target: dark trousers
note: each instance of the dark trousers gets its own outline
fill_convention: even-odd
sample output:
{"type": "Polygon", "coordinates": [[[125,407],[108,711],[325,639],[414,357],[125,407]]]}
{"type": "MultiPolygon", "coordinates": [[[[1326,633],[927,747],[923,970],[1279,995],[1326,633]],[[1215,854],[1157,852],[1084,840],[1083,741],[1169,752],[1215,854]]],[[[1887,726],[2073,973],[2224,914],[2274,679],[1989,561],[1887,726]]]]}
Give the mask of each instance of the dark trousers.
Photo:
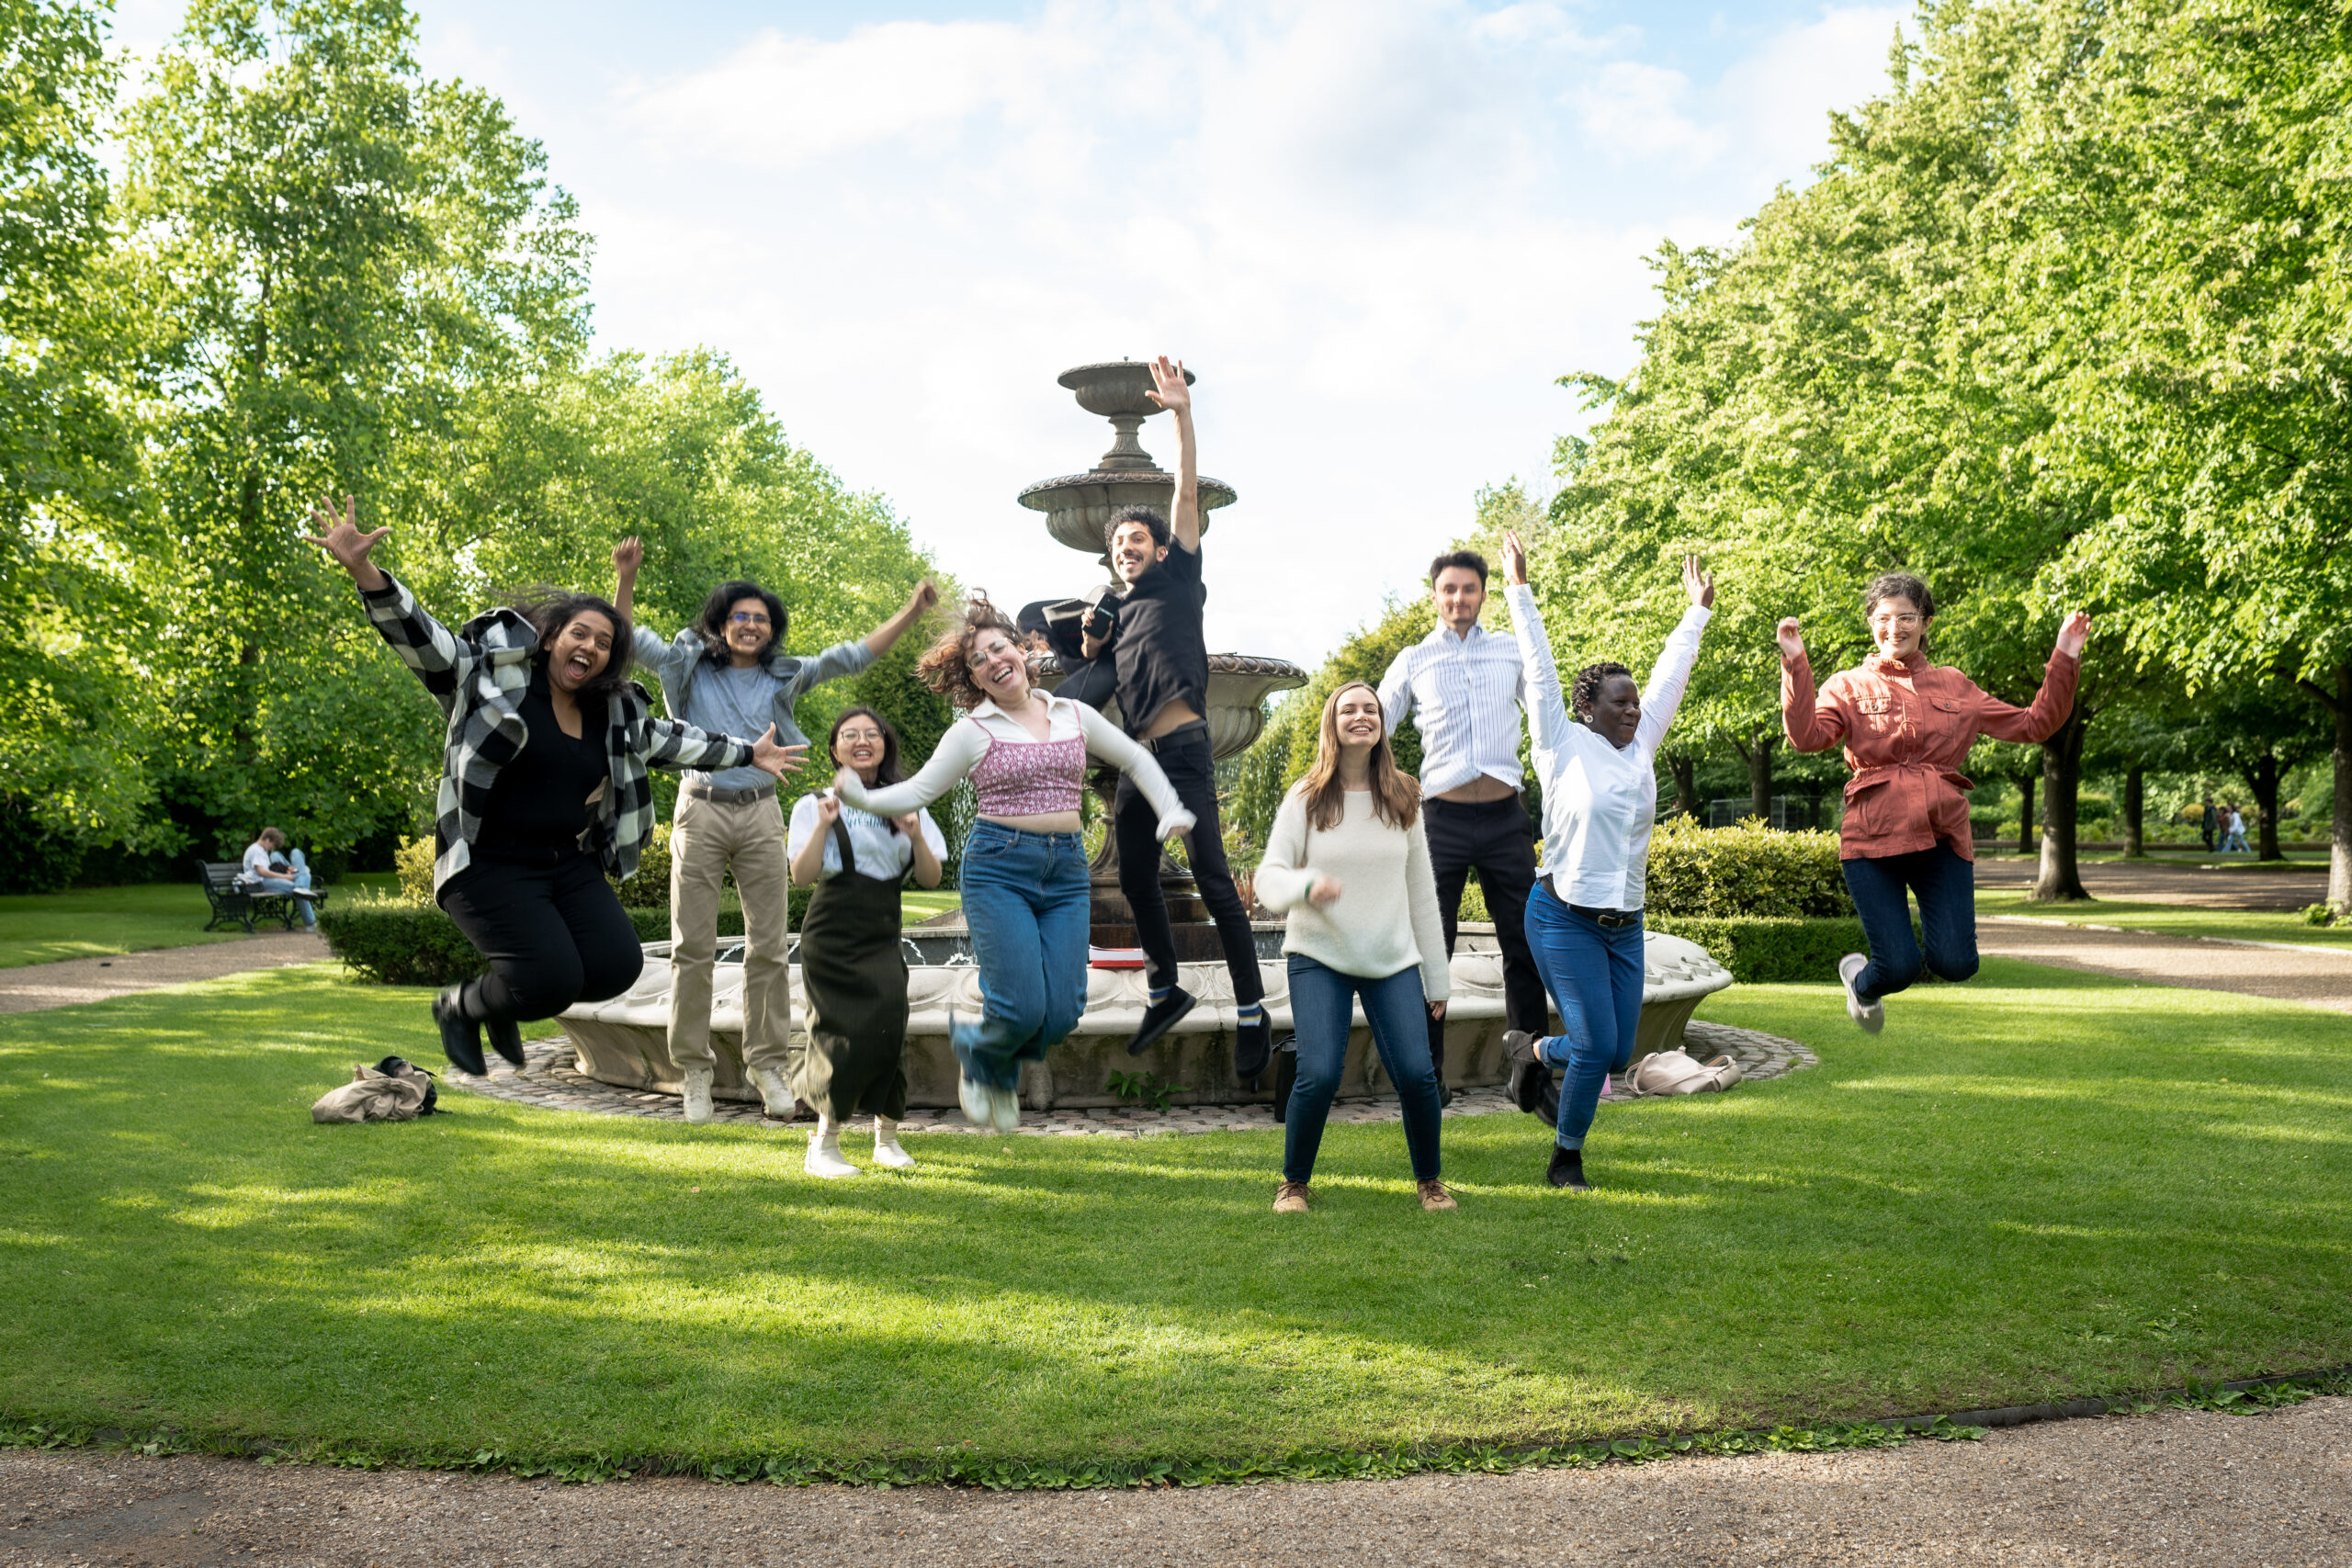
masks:
{"type": "Polygon", "coordinates": [[[523,1021],[555,1017],[578,1002],[606,1000],[628,989],[640,975],[643,955],[639,933],[606,882],[594,854],[571,853],[537,862],[479,859],[446,885],[439,898],[444,910],[491,966],[488,973],[467,982],[459,994],[465,1016],[479,1020],[523,1021]]]}
{"type": "Polygon", "coordinates": [[[1946,981],[1964,981],[1976,974],[1979,965],[1974,922],[1973,863],[1940,841],[1928,850],[1891,856],[1844,860],[1840,864],[1869,943],[1871,962],[1855,982],[1856,996],[1864,1005],[1910,987],[1926,968],[1946,981]],[[1911,924],[1906,890],[1917,898],[1925,953],[1911,924]]]}
{"type": "MultiPolygon", "coordinates": [[[[1535,881],[1534,826],[1517,795],[1493,802],[1466,805],[1432,797],[1424,803],[1424,819],[1447,953],[1453,955],[1456,941],[1459,908],[1469,871],[1476,869],[1501,954],[1508,1027],[1539,1037],[1546,1031],[1548,1015],[1544,980],[1531,953],[1525,920],[1526,904],[1535,881]]],[[[1444,1055],[1443,1022],[1433,1019],[1429,1025],[1430,1051],[1442,1080],[1444,1055]]]]}
{"type": "MultiPolygon", "coordinates": [[[[1187,838],[1190,863],[1202,899],[1216,925],[1238,1006],[1261,1002],[1263,992],[1253,932],[1227,860],[1221,836],[1212,751],[1204,727],[1163,738],[1152,745],[1155,758],[1196,824],[1187,838]]],[[[1178,975],[1174,935],[1159,879],[1160,855],[1156,809],[1124,774],[1117,791],[1114,824],[1120,860],[1120,886],[1134,913],[1139,943],[1148,959],[1148,981],[1154,988],[1175,986],[1178,975]]]]}

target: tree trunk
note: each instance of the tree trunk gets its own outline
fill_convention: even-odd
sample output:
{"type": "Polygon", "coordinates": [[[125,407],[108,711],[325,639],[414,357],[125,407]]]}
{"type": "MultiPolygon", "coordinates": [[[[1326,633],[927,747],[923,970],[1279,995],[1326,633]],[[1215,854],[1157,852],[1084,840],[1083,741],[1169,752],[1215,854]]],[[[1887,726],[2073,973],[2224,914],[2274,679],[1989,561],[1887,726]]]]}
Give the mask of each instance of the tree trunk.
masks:
{"type": "Polygon", "coordinates": [[[1744,751],[1750,777],[1752,815],[1769,823],[1770,819],[1773,784],[1772,753],[1779,737],[1771,732],[1758,730],[1751,733],[1751,743],[1744,751]]]}
{"type": "Polygon", "coordinates": [[[2041,858],[2036,882],[2027,897],[2030,902],[2076,901],[2090,898],[2079,876],[2076,831],[2081,765],[2088,721],[2086,710],[2077,706],[2061,729],[2043,742],[2043,795],[2041,858]]]}
{"type": "Polygon", "coordinates": [[[2335,673],[2335,694],[2331,704],[2335,720],[2335,739],[2332,760],[2334,778],[2328,902],[2339,910],[2352,909],[2352,663],[2338,665],[2335,673]]]}
{"type": "Polygon", "coordinates": [[[2145,858],[2144,828],[2144,769],[2135,765],[2126,770],[2124,801],[2126,834],[2125,859],[2145,858]]]}
{"type": "Polygon", "coordinates": [[[1695,818],[1699,813],[1699,804],[1695,784],[1695,759],[1687,754],[1669,755],[1668,762],[1675,797],[1674,808],[1677,813],[1695,818]]]}
{"type": "Polygon", "coordinates": [[[2035,850],[2035,795],[2036,774],[2030,773],[2021,773],[2014,777],[2021,793],[2020,824],[2018,840],[2018,854],[2032,854],[2035,850]]]}
{"type": "Polygon", "coordinates": [[[2281,771],[2275,752],[2267,749],[2244,774],[2256,807],[2257,845],[2257,861],[2280,861],[2285,858],[2279,848],[2278,828],[2281,771]]]}

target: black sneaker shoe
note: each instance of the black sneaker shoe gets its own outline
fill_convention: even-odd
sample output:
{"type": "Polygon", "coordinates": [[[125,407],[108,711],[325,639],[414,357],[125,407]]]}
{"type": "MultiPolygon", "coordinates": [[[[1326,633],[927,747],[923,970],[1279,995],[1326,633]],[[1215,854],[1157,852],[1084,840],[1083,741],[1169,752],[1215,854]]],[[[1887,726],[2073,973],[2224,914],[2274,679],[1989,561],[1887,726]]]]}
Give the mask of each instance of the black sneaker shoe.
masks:
{"type": "Polygon", "coordinates": [[[1269,1065],[1272,1047],[1272,1023],[1262,1013],[1256,1022],[1237,1025],[1234,1053],[1234,1068],[1237,1080],[1247,1081],[1258,1077],[1269,1065]]]}
{"type": "Polygon", "coordinates": [[[435,995],[431,1010],[439,1031],[441,1044],[449,1062],[459,1070],[479,1077],[487,1077],[487,1068],[481,1049],[481,1024],[465,1016],[459,1004],[461,987],[451,985],[435,995]]]}
{"type": "Polygon", "coordinates": [[[1138,1029],[1126,1046],[1127,1053],[1132,1055],[1140,1055],[1190,1012],[1196,1004],[1197,998],[1179,987],[1171,988],[1165,999],[1148,1007],[1138,1029]]]}
{"type": "Polygon", "coordinates": [[[1509,1031],[1503,1037],[1509,1068],[1509,1091],[1513,1101],[1521,1111],[1535,1112],[1541,1100],[1543,1085],[1548,1078],[1548,1069],[1538,1056],[1535,1038],[1521,1031],[1509,1031]]]}
{"type": "Polygon", "coordinates": [[[1566,1188],[1574,1190],[1584,1191],[1592,1190],[1583,1172],[1580,1150],[1572,1150],[1555,1145],[1547,1172],[1547,1183],[1554,1188],[1566,1188]]]}
{"type": "Polygon", "coordinates": [[[490,1020],[482,1027],[490,1043],[503,1059],[520,1070],[526,1065],[518,1024],[512,1021],[490,1020]]]}

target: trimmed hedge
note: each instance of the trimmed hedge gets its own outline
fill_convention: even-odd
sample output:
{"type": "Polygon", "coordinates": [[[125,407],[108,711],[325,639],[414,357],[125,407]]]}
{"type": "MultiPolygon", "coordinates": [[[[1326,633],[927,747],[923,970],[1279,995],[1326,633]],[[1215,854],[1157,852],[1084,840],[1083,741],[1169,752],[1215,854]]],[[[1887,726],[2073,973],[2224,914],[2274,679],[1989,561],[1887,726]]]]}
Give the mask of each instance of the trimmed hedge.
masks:
{"type": "MultiPolygon", "coordinates": [[[[337,958],[368,979],[391,985],[443,985],[470,977],[485,967],[480,956],[443,910],[434,905],[404,899],[360,900],[328,905],[320,911],[319,929],[337,958]]],[[[627,909],[642,942],[666,942],[671,936],[669,909],[662,908],[627,909]]],[[[740,909],[720,910],[718,931],[721,937],[741,936],[744,926],[740,909]]],[[[787,915],[796,930],[803,918],[810,889],[794,888],[787,915]]]]}
{"type": "Polygon", "coordinates": [[[1661,819],[1653,834],[1646,879],[1645,908],[1651,916],[1765,919],[1851,917],[1854,911],[1839,863],[1838,834],[1820,830],[1779,831],[1752,819],[1724,829],[1704,829],[1688,816],[1661,819]]]}
{"type": "Polygon", "coordinates": [[[1655,915],[1645,918],[1645,929],[1697,942],[1743,983],[1837,983],[1837,963],[1845,953],[1868,951],[1859,918],[1720,918],[1655,915]]]}
{"type": "MultiPolygon", "coordinates": [[[[667,909],[673,860],[670,852],[671,823],[658,823],[641,848],[638,869],[627,883],[611,883],[623,907],[633,909],[667,909]]],[[[394,858],[401,897],[419,905],[432,905],[433,839],[403,838],[394,858]]],[[[730,874],[724,886],[734,886],[730,874]]]]}

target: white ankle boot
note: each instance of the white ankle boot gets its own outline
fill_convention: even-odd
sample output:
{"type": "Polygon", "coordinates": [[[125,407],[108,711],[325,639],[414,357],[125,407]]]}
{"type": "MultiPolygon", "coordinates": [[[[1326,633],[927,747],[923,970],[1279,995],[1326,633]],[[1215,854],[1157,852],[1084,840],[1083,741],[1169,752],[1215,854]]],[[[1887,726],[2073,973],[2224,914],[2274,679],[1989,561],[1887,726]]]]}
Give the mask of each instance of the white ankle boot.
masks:
{"type": "Polygon", "coordinates": [[[689,1067],[682,1070],[682,1094],[684,1119],[689,1124],[707,1124],[713,1120],[711,1091],[713,1074],[711,1069],[689,1067]]]}
{"type": "Polygon", "coordinates": [[[786,1121],[792,1120],[795,1113],[796,1097],[784,1079],[779,1070],[771,1067],[754,1069],[753,1077],[762,1098],[764,1113],[769,1118],[786,1121]]]}
{"type": "Polygon", "coordinates": [[[876,1115],[875,1119],[875,1136],[874,1159],[876,1164],[895,1169],[912,1169],[918,1162],[902,1148],[898,1140],[898,1122],[876,1115]]]}
{"type": "Polygon", "coordinates": [[[816,1132],[810,1136],[804,1166],[807,1174],[828,1179],[856,1176],[860,1173],[857,1168],[843,1158],[840,1150],[840,1127],[829,1118],[820,1115],[816,1132]]]}

